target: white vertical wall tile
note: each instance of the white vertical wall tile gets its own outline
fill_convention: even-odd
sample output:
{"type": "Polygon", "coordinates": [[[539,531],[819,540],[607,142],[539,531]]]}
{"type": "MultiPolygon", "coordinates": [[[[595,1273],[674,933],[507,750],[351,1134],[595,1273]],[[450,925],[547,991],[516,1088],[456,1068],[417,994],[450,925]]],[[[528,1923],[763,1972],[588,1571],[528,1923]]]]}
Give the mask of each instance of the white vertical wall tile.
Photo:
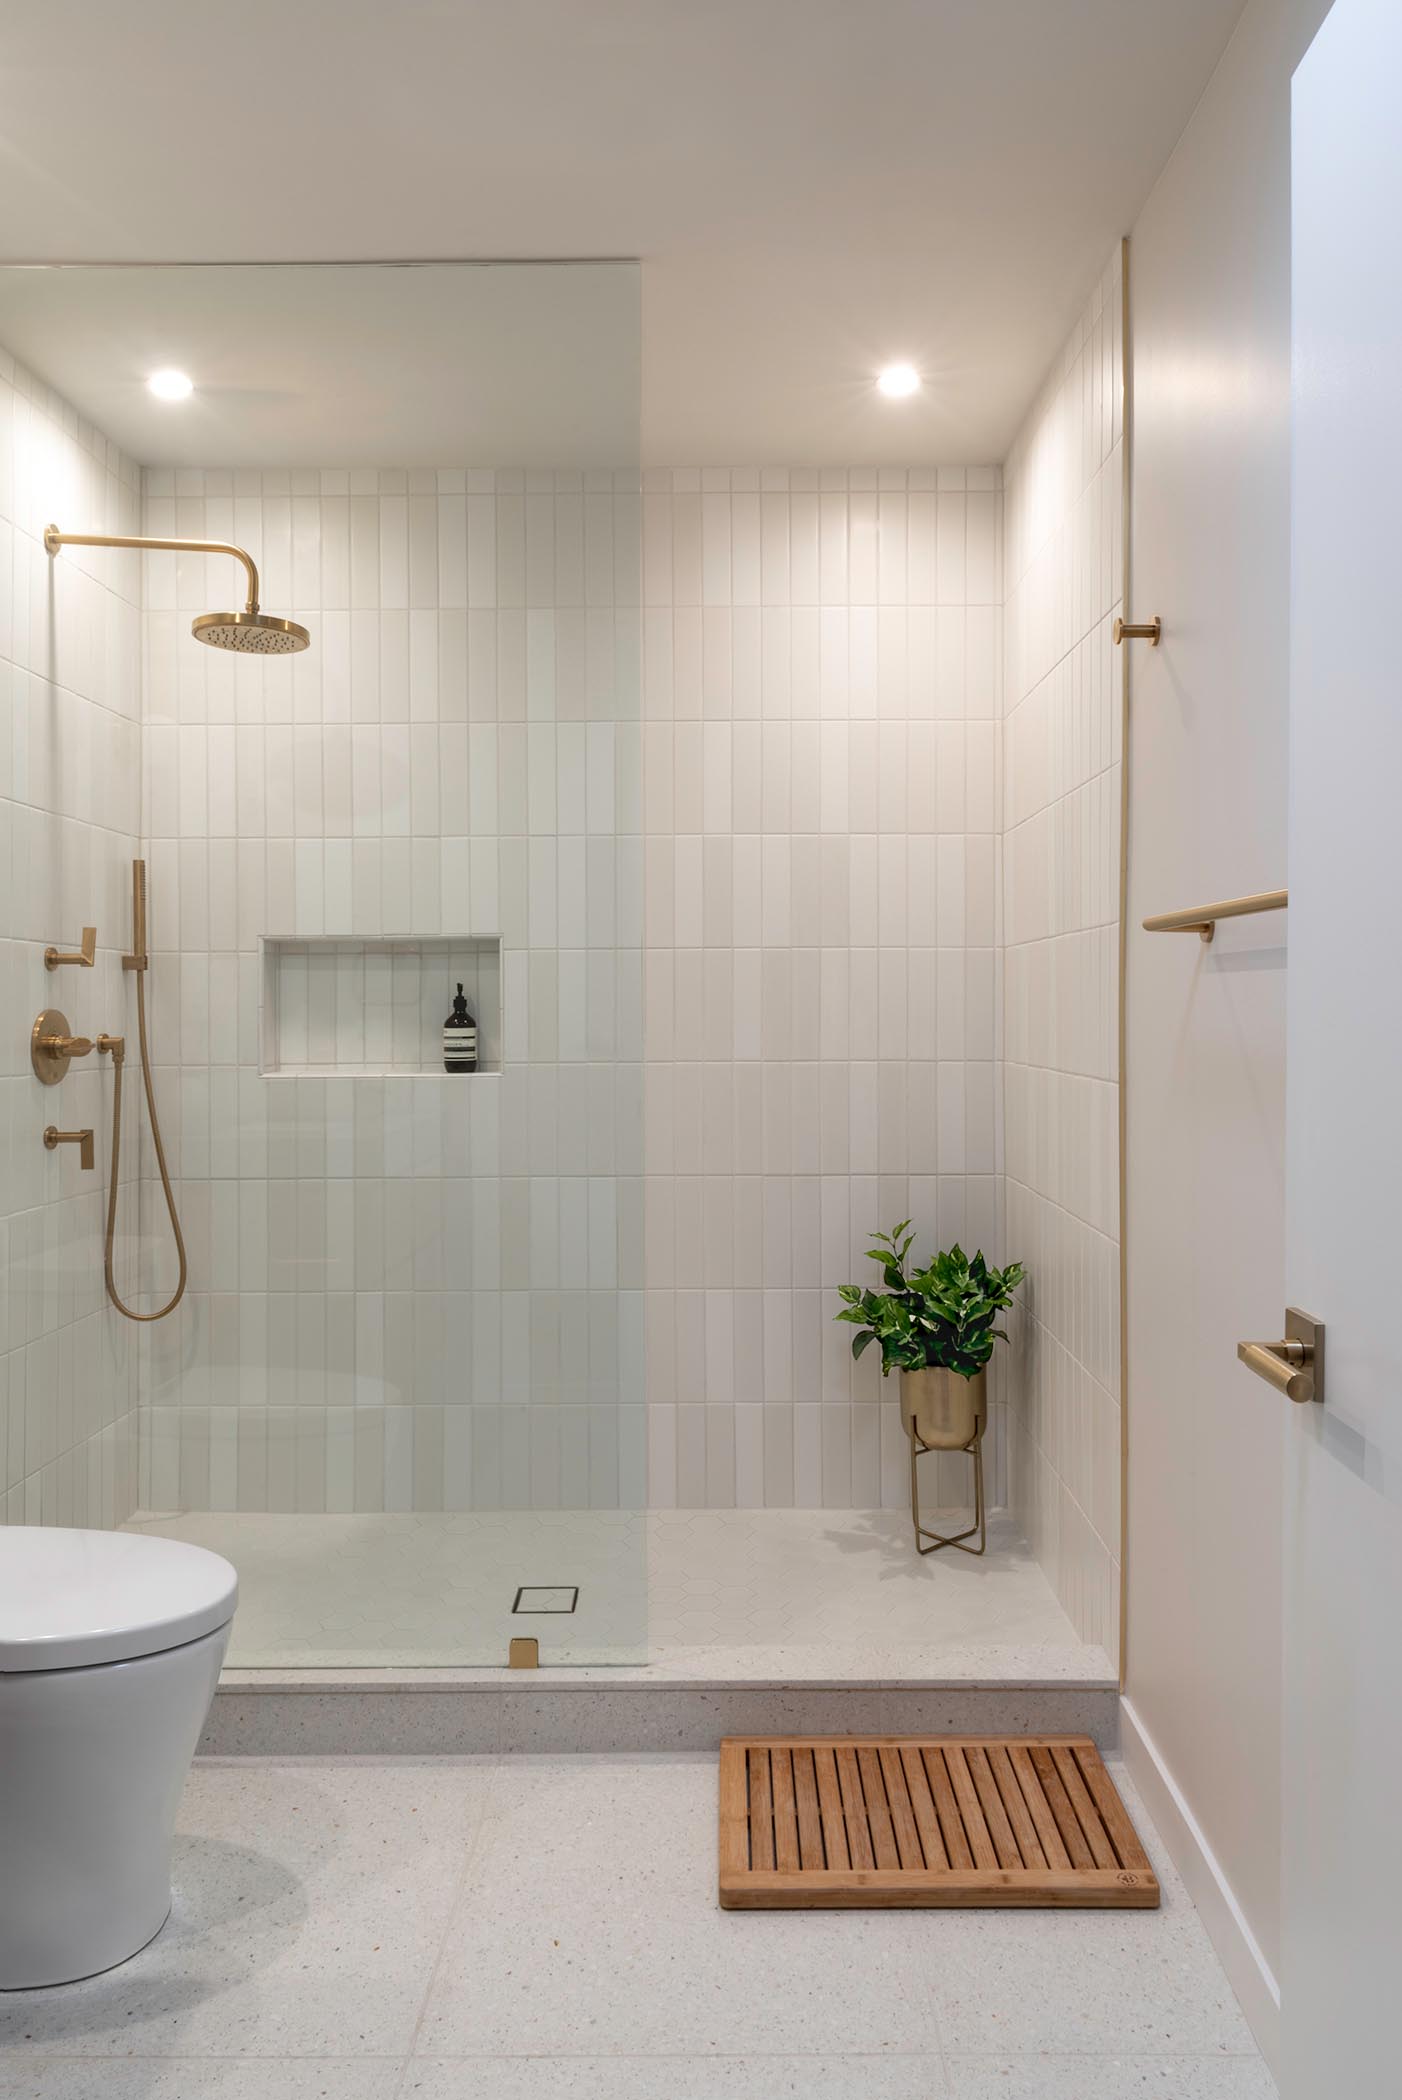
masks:
{"type": "MultiPolygon", "coordinates": [[[[1000,1023],[1008,1038],[1008,1233],[1034,1242],[1046,1335],[1113,1400],[1113,1075],[1116,715],[1108,650],[1119,460],[1106,418],[1067,523],[1037,540],[1029,490],[1070,465],[1030,477],[1031,440],[1010,466],[1006,609],[1003,495],[997,473],[655,476],[632,523],[602,492],[509,475],[150,478],[147,522],[244,533],[319,625],[319,650],[288,679],[186,662],[174,606],[200,600],[201,577],[153,564],[147,582],[144,778],[151,861],[170,954],[162,988],[188,1065],[170,1099],[210,1288],[194,1291],[188,1328],[149,1352],[147,1483],[252,1507],[413,1507],[416,1498],[596,1497],[600,1478],[569,1407],[599,1390],[564,1342],[587,1299],[618,1345],[617,1287],[647,1248],[638,1315],[651,1417],[648,1492],[657,1502],[827,1505],[901,1494],[872,1397],[858,1399],[833,1299],[868,1229],[913,1209],[927,1235],[972,1230],[996,1247],[1000,1023]],[[408,934],[500,931],[507,1070],[491,1090],[417,1114],[396,1082],[355,1081],[346,1119],[324,1091],[290,1117],[227,1064],[259,933],[408,934]],[[238,1272],[240,1352],[261,1399],[236,1420],[221,1369],[229,1260],[238,1272]],[[642,709],[627,692],[628,537],[642,532],[642,709]],[[636,1138],[593,1086],[630,1044],[643,1069],[636,1138]],[[645,1177],[635,1223],[616,1175],[625,1150],[645,1177]],[[447,1389],[448,1362],[471,1364],[468,1426],[447,1389]],[[212,1185],[233,1161],[247,1202],[231,1213],[212,1185]],[[639,763],[619,724],[643,716],[639,763]],[[1002,891],[1008,969],[995,970],[1002,891]],[[335,1355],[345,1292],[350,1355],[335,1355]],[[648,850],[617,852],[636,821],[648,850]],[[279,1237],[290,1191],[300,1233],[279,1237]]],[[[1100,1468],[1061,1483],[1103,1539],[1111,1523],[1100,1468]]],[[[363,1035],[393,1061],[396,1002],[363,1000],[363,1035]]],[[[48,938],[37,894],[10,903],[22,939],[48,938]]],[[[129,566],[128,650],[141,648],[141,574],[129,566]]],[[[288,987],[290,1028],[328,1025],[288,987]]],[[[38,818],[68,822],[37,766],[38,818]]],[[[117,687],[133,710],[141,682],[130,665],[117,687]]]]}
{"type": "Polygon", "coordinates": [[[992,623],[1001,608],[1001,492],[990,474],[972,499],[961,478],[945,497],[902,474],[797,476],[710,470],[703,476],[652,474],[645,505],[648,636],[644,683],[646,1196],[647,1366],[653,1430],[650,1496],[660,1504],[837,1506],[903,1497],[901,1471],[882,1462],[881,1396],[855,1400],[846,1330],[833,1326],[837,1284],[858,1274],[867,1233],[904,1215],[909,1174],[943,1175],[950,1216],[983,1216],[976,1199],[953,1198],[971,1172],[991,1179],[996,1030],[991,871],[997,832],[998,695],[987,664],[971,711],[965,621],[976,602],[992,623]],[[969,865],[988,870],[988,910],[968,910],[969,865]],[[936,602],[949,629],[941,659],[933,630],[936,602]]]}
{"type": "MultiPolygon", "coordinates": [[[[625,1082],[641,1058],[642,770],[629,748],[641,716],[629,548],[637,543],[636,494],[569,475],[328,469],[319,475],[150,476],[149,526],[245,537],[315,631],[315,649],[295,665],[215,666],[196,689],[170,606],[204,602],[198,575],[160,571],[145,623],[150,742],[145,766],[158,1038],[179,1041],[178,1067],[157,1073],[190,1241],[192,1286],[179,1333],[155,1332],[146,1352],[147,1488],[176,1503],[313,1511],[606,1503],[646,1488],[615,1418],[625,1390],[641,1410],[641,1325],[619,1309],[625,1277],[641,1305],[641,1213],[618,1179],[641,1172],[641,1089],[625,1082]],[[480,1022],[484,1075],[421,1077],[459,977],[480,1022]],[[263,937],[340,937],[346,947],[258,949],[263,937]],[[278,1077],[257,1071],[271,1029],[282,1055],[278,1077]],[[453,936],[500,936],[501,946],[454,946],[453,936]]],[[[723,518],[712,536],[711,589],[728,599],[728,565],[723,518]]],[[[757,518],[745,558],[756,598],[757,518]]],[[[131,475],[130,519],[140,518],[141,487],[131,475]]]]}
{"type": "MultiPolygon", "coordinates": [[[[1119,666],[1107,644],[1119,588],[1122,379],[1117,332],[1101,328],[1102,314],[1120,307],[1117,253],[1014,443],[1004,474],[1003,745],[1001,852],[1004,1067],[1003,1140],[1006,1244],[1033,1270],[1015,1313],[1006,1379],[1011,1483],[1020,1520],[1082,1636],[1114,1649],[1118,1640],[1119,1476],[1117,1065],[1119,798],[1119,666]]],[[[972,491],[967,497],[966,551],[971,599],[983,600],[988,546],[1000,529],[972,491]]],[[[965,1096],[964,1144],[972,1162],[995,1153],[997,1105],[979,1090],[965,1096]]],[[[981,809],[987,791],[971,760],[969,796],[981,809]]]]}

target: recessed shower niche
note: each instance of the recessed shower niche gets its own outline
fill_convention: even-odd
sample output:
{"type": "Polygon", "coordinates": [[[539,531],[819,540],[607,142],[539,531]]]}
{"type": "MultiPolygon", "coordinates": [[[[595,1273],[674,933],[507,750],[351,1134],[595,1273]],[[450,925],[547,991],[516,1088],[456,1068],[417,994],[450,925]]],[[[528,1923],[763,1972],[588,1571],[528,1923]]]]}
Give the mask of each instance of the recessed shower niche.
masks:
{"type": "Polygon", "coordinates": [[[361,1076],[406,1075],[462,1077],[445,1071],[443,1033],[459,984],[477,1028],[477,1077],[501,1070],[502,1006],[501,944],[499,935],[364,940],[348,938],[262,939],[261,1068],[264,1076],[361,1076]]]}

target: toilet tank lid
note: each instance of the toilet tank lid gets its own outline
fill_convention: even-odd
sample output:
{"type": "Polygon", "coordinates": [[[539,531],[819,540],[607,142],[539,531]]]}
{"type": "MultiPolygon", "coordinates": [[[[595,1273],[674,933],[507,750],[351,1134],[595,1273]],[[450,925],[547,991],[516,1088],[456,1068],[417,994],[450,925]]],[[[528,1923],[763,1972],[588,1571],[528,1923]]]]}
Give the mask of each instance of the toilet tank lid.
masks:
{"type": "Polygon", "coordinates": [[[237,1575],[230,1563],[202,1547],[147,1534],[34,1526],[0,1527],[0,1674],[84,1667],[165,1652],[214,1631],[231,1619],[237,1599],[237,1575]]]}

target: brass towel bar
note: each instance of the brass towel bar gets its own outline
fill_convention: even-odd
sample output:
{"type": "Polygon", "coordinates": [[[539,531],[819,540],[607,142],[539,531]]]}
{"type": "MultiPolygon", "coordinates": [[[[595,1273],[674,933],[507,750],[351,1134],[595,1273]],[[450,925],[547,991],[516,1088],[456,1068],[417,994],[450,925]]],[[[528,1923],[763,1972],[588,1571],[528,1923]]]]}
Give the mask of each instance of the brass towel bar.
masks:
{"type": "Polygon", "coordinates": [[[1217,919],[1250,915],[1285,909],[1288,903],[1288,891],[1282,889],[1221,901],[1197,908],[1149,917],[1142,921],[1144,930],[1154,932],[1197,932],[1204,943],[1212,941],[1217,919]]]}

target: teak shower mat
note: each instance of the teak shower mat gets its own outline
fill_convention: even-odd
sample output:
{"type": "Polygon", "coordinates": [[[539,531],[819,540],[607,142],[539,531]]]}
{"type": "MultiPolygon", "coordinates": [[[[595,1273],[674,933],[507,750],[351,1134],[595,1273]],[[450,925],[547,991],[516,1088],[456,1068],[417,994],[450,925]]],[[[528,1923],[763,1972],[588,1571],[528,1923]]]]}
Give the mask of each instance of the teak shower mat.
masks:
{"type": "Polygon", "coordinates": [[[830,1907],[1158,1907],[1158,1881],[1093,1742],[1085,1736],[1014,1737],[726,1738],[720,1752],[720,1904],[735,1909],[830,1907]]]}

